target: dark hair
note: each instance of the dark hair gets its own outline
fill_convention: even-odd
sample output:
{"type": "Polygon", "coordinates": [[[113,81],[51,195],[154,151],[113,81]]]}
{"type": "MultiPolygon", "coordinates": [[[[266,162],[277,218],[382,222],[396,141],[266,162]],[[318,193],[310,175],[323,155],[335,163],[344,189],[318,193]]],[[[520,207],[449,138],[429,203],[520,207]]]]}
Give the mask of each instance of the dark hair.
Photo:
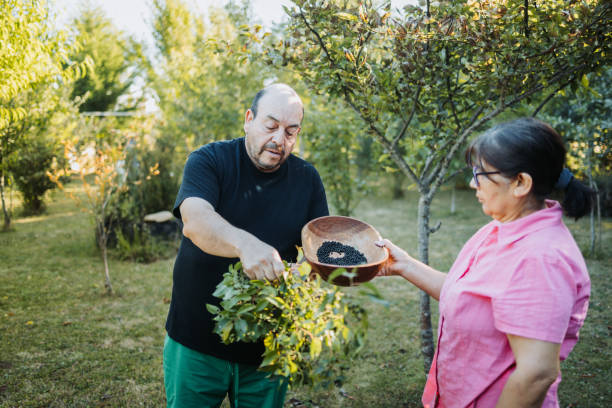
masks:
{"type": "MultiPolygon", "coordinates": [[[[545,123],[533,118],[526,117],[499,124],[490,129],[471,142],[466,151],[466,161],[469,166],[478,165],[482,168],[482,162],[486,162],[500,172],[503,176],[511,178],[522,172],[528,173],[533,181],[531,193],[538,201],[542,201],[552,193],[564,167],[566,151],[561,137],[552,127],[545,123]]],[[[565,195],[562,206],[566,214],[577,219],[585,215],[590,211],[593,200],[593,191],[573,177],[564,190],[565,195]]]]}
{"type": "Polygon", "coordinates": [[[265,88],[258,91],[253,100],[250,109],[253,114],[253,118],[257,117],[257,113],[259,101],[266,91],[265,88]]]}

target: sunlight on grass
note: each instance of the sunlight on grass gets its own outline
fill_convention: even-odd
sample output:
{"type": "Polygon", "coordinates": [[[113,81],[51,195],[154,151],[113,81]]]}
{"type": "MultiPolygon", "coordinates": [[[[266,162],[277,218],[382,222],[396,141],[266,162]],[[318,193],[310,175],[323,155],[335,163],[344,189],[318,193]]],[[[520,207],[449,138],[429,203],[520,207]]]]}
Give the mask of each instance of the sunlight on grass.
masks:
{"type": "Polygon", "coordinates": [[[46,215],[32,216],[31,217],[15,219],[13,222],[15,224],[24,224],[43,221],[55,218],[70,217],[74,216],[78,212],[65,212],[63,213],[58,213],[50,215],[46,215]]]}

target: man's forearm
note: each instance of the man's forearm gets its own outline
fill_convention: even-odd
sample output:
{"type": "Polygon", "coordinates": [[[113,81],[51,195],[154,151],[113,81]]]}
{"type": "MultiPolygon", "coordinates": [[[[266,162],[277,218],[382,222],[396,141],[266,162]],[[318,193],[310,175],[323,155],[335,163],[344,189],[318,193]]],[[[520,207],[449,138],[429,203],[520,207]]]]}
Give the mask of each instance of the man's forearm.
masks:
{"type": "Polygon", "coordinates": [[[204,200],[196,198],[188,198],[180,205],[184,225],[182,233],[203,251],[212,255],[231,258],[240,257],[240,248],[245,245],[247,240],[252,236],[247,232],[233,226],[219,215],[209,203],[204,200]]]}
{"type": "Polygon", "coordinates": [[[200,198],[191,197],[184,200],[180,207],[181,214],[184,222],[183,234],[204,252],[213,255],[230,258],[240,258],[245,274],[252,279],[267,279],[272,280],[283,274],[284,270],[284,265],[277,250],[273,247],[262,241],[247,231],[234,227],[215,211],[211,204],[200,198]]]}

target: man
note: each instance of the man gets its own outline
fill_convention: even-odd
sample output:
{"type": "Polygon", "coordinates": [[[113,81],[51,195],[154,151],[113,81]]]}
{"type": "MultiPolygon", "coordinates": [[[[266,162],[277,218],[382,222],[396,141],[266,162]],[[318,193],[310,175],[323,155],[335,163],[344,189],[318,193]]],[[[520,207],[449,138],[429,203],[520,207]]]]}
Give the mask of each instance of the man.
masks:
{"type": "Polygon", "coordinates": [[[287,385],[284,380],[267,378],[265,373],[257,371],[264,348],[262,343],[238,343],[224,345],[213,331],[214,322],[205,305],[220,303],[212,294],[230,265],[240,259],[245,273],[251,279],[276,279],[284,270],[282,259],[293,262],[297,255],[295,246],[300,244],[301,228],[311,219],[329,214],[323,185],[314,166],[291,154],[301,128],[303,105],[297,93],[285,84],[274,84],[258,92],[250,109],[246,111],[244,123],[245,137],[208,144],[191,153],[185,166],[183,179],[173,213],[184,222],[183,237],[174,267],[172,299],[166,325],[167,335],[164,348],[164,372],[168,407],[218,407],[228,394],[232,407],[246,408],[282,407],[287,385]]]}

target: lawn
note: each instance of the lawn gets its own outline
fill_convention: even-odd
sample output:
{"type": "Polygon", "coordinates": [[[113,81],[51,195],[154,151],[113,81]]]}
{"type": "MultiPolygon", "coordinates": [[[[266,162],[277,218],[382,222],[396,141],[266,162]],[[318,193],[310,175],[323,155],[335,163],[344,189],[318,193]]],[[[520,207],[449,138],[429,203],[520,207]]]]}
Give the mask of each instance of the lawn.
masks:
{"type": "MultiPolygon", "coordinates": [[[[102,262],[94,246],[92,228],[85,213],[80,212],[62,193],[55,193],[44,216],[14,219],[14,231],[0,234],[0,407],[159,407],[164,405],[162,354],[165,320],[171,293],[173,258],[146,265],[111,259],[111,275],[117,295],[104,295],[102,262]]],[[[342,387],[329,390],[293,389],[288,394],[286,407],[418,407],[425,378],[418,337],[418,290],[399,278],[382,278],[373,281],[391,305],[387,308],[364,298],[363,303],[369,313],[371,326],[365,350],[353,362],[342,387]]],[[[592,295],[589,313],[578,344],[568,360],[562,364],[563,376],[560,392],[561,407],[608,407],[612,401],[610,301],[612,286],[608,278],[612,264],[612,219],[604,222],[604,248],[595,259],[587,259],[592,281],[592,295]]],[[[471,191],[459,191],[456,214],[449,213],[450,193],[439,193],[433,205],[432,223],[442,220],[442,229],[431,237],[430,258],[433,267],[448,269],[464,241],[488,220],[482,213],[471,191]]],[[[381,233],[412,253],[416,253],[416,194],[410,192],[406,199],[393,201],[384,197],[369,197],[358,206],[355,216],[374,225],[381,233]]],[[[588,241],[588,219],[577,222],[566,220],[580,245],[586,248],[588,241]]],[[[437,317],[437,302],[431,301],[435,327],[437,317]]]]}

